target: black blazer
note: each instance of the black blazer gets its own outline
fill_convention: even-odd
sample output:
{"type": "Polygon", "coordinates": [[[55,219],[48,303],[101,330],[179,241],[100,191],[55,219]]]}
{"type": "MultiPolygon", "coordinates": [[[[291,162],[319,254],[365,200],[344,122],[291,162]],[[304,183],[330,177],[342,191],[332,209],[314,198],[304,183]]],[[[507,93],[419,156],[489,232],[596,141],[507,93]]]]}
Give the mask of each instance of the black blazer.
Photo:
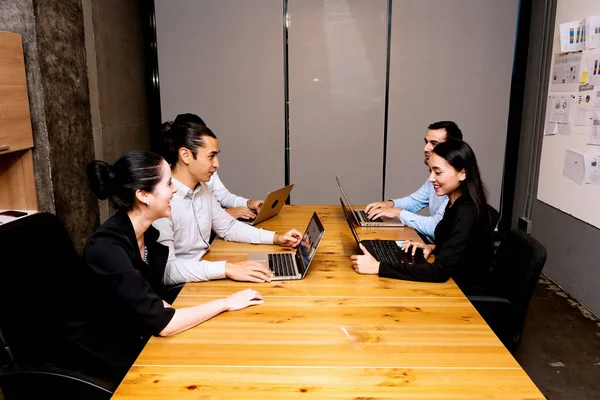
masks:
{"type": "Polygon", "coordinates": [[[397,265],[381,262],[378,276],[407,280],[430,282],[446,282],[451,276],[465,294],[474,291],[485,285],[485,279],[491,263],[493,252],[490,222],[487,216],[487,206],[484,212],[485,217],[479,217],[475,204],[468,195],[461,195],[451,207],[449,202],[442,217],[435,230],[435,241],[436,247],[434,251],[435,261],[431,264],[397,265]]]}
{"type": "Polygon", "coordinates": [[[159,232],[151,226],[145,233],[145,244],[148,250],[148,264],[142,260],[131,221],[125,212],[118,212],[94,232],[89,239],[84,250],[82,270],[79,279],[77,300],[73,305],[66,328],[72,362],[90,370],[108,370],[127,371],[151,335],[159,334],[173,317],[175,310],[171,308],[165,308],[160,295],[164,290],[163,279],[168,253],[168,248],[158,243],[159,232]]]}

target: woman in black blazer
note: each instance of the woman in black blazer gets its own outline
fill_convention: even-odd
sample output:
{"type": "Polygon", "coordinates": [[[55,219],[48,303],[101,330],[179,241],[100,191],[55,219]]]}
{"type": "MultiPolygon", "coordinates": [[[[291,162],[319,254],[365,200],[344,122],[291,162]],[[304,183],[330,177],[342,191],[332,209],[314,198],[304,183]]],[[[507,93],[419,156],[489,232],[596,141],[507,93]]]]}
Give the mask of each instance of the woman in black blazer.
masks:
{"type": "Polygon", "coordinates": [[[111,166],[101,161],[94,161],[87,168],[92,191],[99,200],[110,197],[117,212],[93,233],[86,244],[83,255],[83,266],[77,287],[81,288],[78,298],[74,299],[66,329],[66,343],[58,362],[113,382],[115,387],[123,377],[151,335],[170,336],[191,328],[225,311],[237,310],[263,302],[263,298],[257,291],[249,289],[235,293],[226,298],[190,307],[176,309],[161,298],[166,288],[163,279],[169,249],[157,242],[160,233],[150,224],[156,219],[170,216],[170,202],[176,190],[171,181],[171,169],[165,160],[157,154],[146,151],[134,151],[126,154],[111,166]]]}
{"type": "Polygon", "coordinates": [[[429,161],[430,175],[429,179],[432,183],[438,196],[447,195],[449,199],[444,215],[435,230],[435,244],[429,244],[407,241],[403,243],[403,250],[413,253],[421,248],[426,259],[432,253],[436,260],[430,264],[391,264],[375,260],[361,244],[363,255],[355,255],[351,257],[353,266],[356,272],[364,274],[378,274],[379,276],[406,280],[430,282],[444,282],[452,277],[465,294],[479,292],[485,283],[485,277],[491,263],[493,251],[490,222],[485,192],[474,152],[466,142],[458,140],[449,140],[436,146],[429,161]]]}

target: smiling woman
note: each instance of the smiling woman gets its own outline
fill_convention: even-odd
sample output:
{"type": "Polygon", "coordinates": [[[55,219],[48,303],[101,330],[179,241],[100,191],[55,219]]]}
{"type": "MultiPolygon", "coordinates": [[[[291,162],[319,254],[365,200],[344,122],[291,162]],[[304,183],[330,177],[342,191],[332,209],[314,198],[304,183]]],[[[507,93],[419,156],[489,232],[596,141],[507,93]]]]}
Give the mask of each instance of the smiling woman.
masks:
{"type": "Polygon", "coordinates": [[[453,167],[444,159],[437,154],[433,153],[430,158],[428,164],[430,168],[430,176],[429,180],[432,182],[436,195],[441,196],[448,195],[450,203],[452,203],[459,197],[461,193],[459,189],[460,185],[464,180],[466,176],[465,169],[457,170],[453,167]]]}
{"type": "Polygon", "coordinates": [[[481,292],[486,287],[486,277],[492,258],[492,248],[491,229],[485,190],[480,175],[476,157],[470,146],[464,141],[451,139],[434,147],[428,162],[431,170],[429,180],[433,185],[438,196],[447,195],[449,199],[444,215],[435,230],[435,244],[430,245],[408,241],[403,243],[402,247],[405,251],[414,253],[417,248],[422,248],[425,258],[434,253],[435,261],[431,264],[392,264],[378,261],[363,248],[363,255],[352,256],[353,266],[358,273],[377,274],[384,277],[417,281],[443,282],[452,277],[465,294],[481,292]]]}
{"type": "Polygon", "coordinates": [[[199,324],[224,311],[231,311],[262,303],[262,296],[254,290],[240,291],[226,298],[176,310],[163,300],[167,288],[163,283],[168,248],[158,243],[159,232],[150,225],[155,220],[171,216],[170,202],[177,190],[173,184],[169,165],[160,155],[146,151],[135,151],[124,155],[112,165],[102,161],[94,161],[88,165],[88,177],[93,194],[99,199],[110,198],[117,212],[93,233],[86,244],[83,255],[83,265],[77,278],[82,289],[76,301],[71,301],[65,341],[57,353],[57,364],[104,378],[118,384],[151,335],[170,336],[199,324]]]}

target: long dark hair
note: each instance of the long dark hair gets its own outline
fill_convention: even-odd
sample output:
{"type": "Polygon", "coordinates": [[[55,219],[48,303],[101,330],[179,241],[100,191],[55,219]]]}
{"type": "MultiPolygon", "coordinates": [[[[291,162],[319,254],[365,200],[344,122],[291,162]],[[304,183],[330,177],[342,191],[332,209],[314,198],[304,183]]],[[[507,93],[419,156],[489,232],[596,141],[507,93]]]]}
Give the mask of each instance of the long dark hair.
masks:
{"type": "Polygon", "coordinates": [[[135,205],[135,194],[137,190],[143,190],[151,193],[162,178],[162,164],[164,160],[160,155],[149,151],[133,151],[125,154],[112,165],[100,160],[92,161],[87,167],[87,173],[91,191],[97,199],[103,200],[110,197],[114,208],[118,210],[131,210],[135,205]]]}
{"type": "Polygon", "coordinates": [[[476,157],[471,147],[465,142],[461,140],[450,139],[434,147],[433,152],[442,158],[457,171],[465,170],[466,174],[465,180],[461,182],[460,188],[462,195],[469,195],[475,204],[480,217],[486,215],[487,209],[487,196],[486,189],[482,181],[476,157]]]}
{"type": "Polygon", "coordinates": [[[194,114],[179,114],[174,121],[169,121],[162,124],[161,129],[161,135],[162,141],[157,150],[166,160],[173,169],[179,158],[179,149],[184,148],[189,149],[195,160],[198,148],[205,147],[206,144],[203,138],[208,136],[216,139],[216,135],[204,124],[202,119],[194,114]]]}

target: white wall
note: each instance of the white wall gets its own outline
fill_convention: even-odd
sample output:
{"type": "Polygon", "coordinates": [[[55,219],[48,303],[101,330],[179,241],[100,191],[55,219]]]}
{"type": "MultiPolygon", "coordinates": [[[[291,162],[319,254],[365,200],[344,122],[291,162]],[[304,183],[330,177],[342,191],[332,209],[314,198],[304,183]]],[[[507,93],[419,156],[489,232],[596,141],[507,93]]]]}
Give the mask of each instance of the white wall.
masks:
{"type": "Polygon", "coordinates": [[[452,120],[456,122],[476,154],[484,182],[489,192],[489,203],[495,207],[499,206],[503,172],[509,101],[519,0],[420,0],[395,0],[393,6],[387,170],[386,177],[386,199],[397,198],[412,192],[422,185],[429,173],[423,162],[424,138],[429,124],[442,120],[452,120]]]}
{"type": "MultiPolygon", "coordinates": [[[[456,120],[476,152],[492,205],[499,206],[518,0],[393,0],[386,192],[386,198],[409,194],[423,183],[427,172],[422,160],[423,139],[428,123],[444,119],[456,120]]],[[[283,8],[280,0],[156,0],[157,29],[161,99],[164,120],[180,112],[197,112],[217,134],[222,149],[220,174],[226,185],[235,193],[249,197],[261,196],[283,184],[284,162],[283,8]]],[[[337,204],[339,195],[334,177],[338,175],[353,202],[359,204],[380,199],[383,179],[383,154],[387,43],[387,0],[289,0],[289,116],[291,165],[292,203],[316,203],[337,204]]]]}
{"type": "Polygon", "coordinates": [[[291,182],[296,184],[291,198],[294,203],[314,203],[339,204],[340,192],[335,180],[337,174],[353,204],[365,204],[381,193],[383,164],[382,157],[383,141],[387,28],[387,0],[290,0],[289,5],[290,26],[289,36],[291,182]]]}
{"type": "Polygon", "coordinates": [[[284,186],[284,98],[282,0],[155,0],[162,120],[172,120],[179,113],[191,112],[199,115],[218,137],[221,150],[219,176],[230,191],[248,198],[264,198],[269,191],[284,186]]]}

